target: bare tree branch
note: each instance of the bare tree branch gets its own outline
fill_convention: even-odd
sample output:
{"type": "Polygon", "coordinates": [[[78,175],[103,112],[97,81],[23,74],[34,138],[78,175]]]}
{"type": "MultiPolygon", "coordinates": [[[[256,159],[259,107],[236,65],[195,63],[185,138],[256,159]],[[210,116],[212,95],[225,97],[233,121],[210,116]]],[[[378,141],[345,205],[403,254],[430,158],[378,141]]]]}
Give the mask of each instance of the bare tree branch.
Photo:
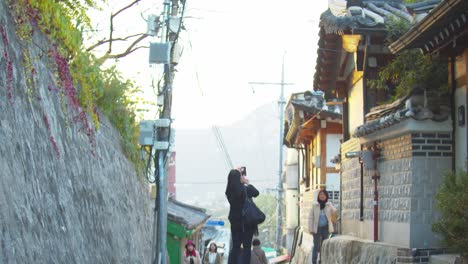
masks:
{"type": "Polygon", "coordinates": [[[108,44],[109,42],[109,47],[107,52],[105,53],[110,54],[112,53],[113,35],[114,30],[113,25],[113,19],[122,12],[128,9],[134,5],[141,1],[142,0],[134,0],[133,2],[113,14],[111,14],[110,21],[110,34],[108,44]]]}
{"type": "Polygon", "coordinates": [[[103,39],[92,45],[85,50],[88,51],[88,52],[93,50],[98,47],[111,41],[127,41],[131,38],[144,35],[146,33],[139,33],[137,34],[131,35],[124,38],[115,38],[111,40],[112,39],[103,39]]]}
{"type": "Polygon", "coordinates": [[[136,0],[134,1],[125,7],[116,12],[114,15],[111,15],[114,17],[121,13],[122,12],[136,4],[142,0],[136,0]]]}
{"type": "Polygon", "coordinates": [[[149,46],[139,46],[137,47],[119,54],[108,55],[104,55],[104,56],[98,59],[102,62],[103,62],[109,59],[117,59],[122,58],[130,54],[139,49],[145,48],[149,48],[149,46]]]}
{"type": "Polygon", "coordinates": [[[138,46],[137,48],[138,43],[139,43],[147,37],[149,36],[147,34],[143,34],[133,42],[124,52],[117,54],[106,53],[105,55],[98,59],[102,62],[102,63],[108,59],[114,59],[121,58],[128,55],[133,52],[141,48],[149,48],[144,46],[138,46]]]}

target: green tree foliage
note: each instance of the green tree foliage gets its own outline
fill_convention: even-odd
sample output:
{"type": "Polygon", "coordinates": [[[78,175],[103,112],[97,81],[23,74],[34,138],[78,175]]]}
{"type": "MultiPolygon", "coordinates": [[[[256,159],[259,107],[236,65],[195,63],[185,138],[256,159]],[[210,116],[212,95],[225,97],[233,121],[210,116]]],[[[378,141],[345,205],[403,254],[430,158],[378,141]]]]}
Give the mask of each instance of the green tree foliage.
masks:
{"type": "Polygon", "coordinates": [[[376,89],[383,89],[391,92],[393,96],[393,100],[406,96],[413,88],[417,87],[432,91],[439,93],[444,93],[448,92],[447,78],[448,75],[447,64],[432,58],[428,55],[424,55],[420,50],[414,49],[402,51],[394,60],[389,63],[381,70],[377,79],[369,81],[370,87],[376,89]]]}
{"type": "Polygon", "coordinates": [[[139,102],[132,97],[140,91],[131,80],[126,80],[124,82],[121,75],[114,66],[101,72],[102,87],[103,95],[97,100],[97,104],[99,107],[114,125],[121,135],[121,145],[126,155],[136,166],[139,171],[142,172],[142,164],[139,159],[138,139],[139,133],[138,127],[136,123],[136,107],[139,102]]]}
{"type": "MultiPolygon", "coordinates": [[[[447,63],[429,55],[425,55],[418,49],[409,49],[401,52],[390,62],[386,66],[382,68],[377,79],[368,81],[370,88],[377,89],[382,89],[392,93],[391,101],[407,95],[413,88],[417,87],[441,94],[448,92],[447,78],[448,74],[447,63]]],[[[395,18],[389,18],[386,22],[387,35],[386,40],[387,46],[395,41],[405,33],[410,27],[409,23],[403,19],[395,18]]]]}
{"type": "MultiPolygon", "coordinates": [[[[276,216],[277,200],[275,196],[270,194],[261,194],[259,197],[255,198],[255,204],[265,213],[266,217],[265,222],[258,226],[259,232],[259,239],[261,240],[262,246],[269,247],[273,247],[276,242],[276,236],[275,238],[276,232],[276,216]]],[[[283,224],[285,220],[283,216],[283,224]]],[[[285,210],[282,211],[285,212],[285,210]]]]}
{"type": "Polygon", "coordinates": [[[468,256],[468,173],[465,171],[457,173],[447,173],[444,177],[443,182],[436,196],[436,205],[441,213],[441,219],[433,224],[433,231],[439,233],[443,238],[446,245],[460,251],[466,259],[468,256]]]}

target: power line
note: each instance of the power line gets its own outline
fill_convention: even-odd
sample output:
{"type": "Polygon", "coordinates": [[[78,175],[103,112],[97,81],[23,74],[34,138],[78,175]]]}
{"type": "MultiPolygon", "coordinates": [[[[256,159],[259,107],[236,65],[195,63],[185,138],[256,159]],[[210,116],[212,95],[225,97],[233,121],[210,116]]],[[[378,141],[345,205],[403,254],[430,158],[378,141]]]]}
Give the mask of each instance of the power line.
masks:
{"type": "MultiPolygon", "coordinates": [[[[222,181],[215,182],[217,181],[212,181],[210,182],[187,182],[179,183],[181,182],[176,182],[176,185],[192,185],[211,184],[226,184],[226,181],[222,181]]],[[[261,180],[252,180],[252,183],[259,182],[274,182],[274,180],[268,179],[263,179],[261,180]]]]}

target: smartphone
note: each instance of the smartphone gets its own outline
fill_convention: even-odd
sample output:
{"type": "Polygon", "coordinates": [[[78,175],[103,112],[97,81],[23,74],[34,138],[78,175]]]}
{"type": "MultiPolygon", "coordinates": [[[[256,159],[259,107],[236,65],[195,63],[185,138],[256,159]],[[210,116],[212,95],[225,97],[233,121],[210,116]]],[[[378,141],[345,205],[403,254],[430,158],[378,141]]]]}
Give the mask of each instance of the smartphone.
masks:
{"type": "Polygon", "coordinates": [[[246,167],[244,166],[240,168],[241,175],[246,176],[247,175],[246,171],[246,167]]]}

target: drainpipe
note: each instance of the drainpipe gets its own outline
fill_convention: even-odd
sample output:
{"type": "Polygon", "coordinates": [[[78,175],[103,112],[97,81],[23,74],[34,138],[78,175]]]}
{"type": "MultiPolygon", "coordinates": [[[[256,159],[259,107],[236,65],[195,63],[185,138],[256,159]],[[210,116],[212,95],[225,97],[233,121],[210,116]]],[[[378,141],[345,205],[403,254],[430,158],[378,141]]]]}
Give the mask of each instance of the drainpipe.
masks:
{"type": "Polygon", "coordinates": [[[456,148],[455,144],[456,130],[457,122],[456,118],[455,99],[455,94],[457,85],[456,82],[455,69],[456,57],[451,55],[450,60],[450,70],[451,92],[451,96],[450,101],[451,107],[452,129],[452,171],[456,171],[456,148]]]}
{"type": "Polygon", "coordinates": [[[378,242],[378,231],[379,233],[378,225],[379,221],[378,216],[378,181],[380,178],[377,168],[377,159],[379,155],[378,153],[377,146],[377,142],[374,142],[374,144],[372,148],[372,154],[373,164],[373,174],[372,179],[374,182],[374,206],[373,210],[374,226],[374,242],[378,242]]]}

